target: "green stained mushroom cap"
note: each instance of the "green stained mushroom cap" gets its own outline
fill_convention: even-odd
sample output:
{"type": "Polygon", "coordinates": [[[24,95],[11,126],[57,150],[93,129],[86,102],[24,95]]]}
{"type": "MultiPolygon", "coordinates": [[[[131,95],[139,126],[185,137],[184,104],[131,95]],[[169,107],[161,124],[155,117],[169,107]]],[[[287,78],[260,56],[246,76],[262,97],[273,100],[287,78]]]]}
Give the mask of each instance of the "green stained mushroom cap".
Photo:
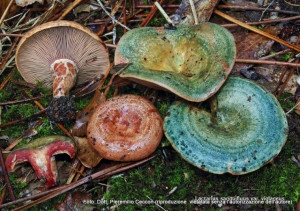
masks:
{"type": "Polygon", "coordinates": [[[210,97],[220,88],[227,78],[233,66],[236,53],[234,39],[231,33],[224,28],[216,24],[210,23],[201,23],[200,25],[192,26],[179,26],[174,30],[159,28],[144,27],[135,29],[128,32],[121,38],[116,49],[115,58],[115,64],[130,63],[132,64],[122,72],[120,76],[151,87],[165,89],[170,91],[187,100],[197,102],[203,101],[210,97]]]}
{"type": "Polygon", "coordinates": [[[218,174],[222,174],[227,172],[236,175],[244,174],[255,171],[278,155],[284,145],[287,138],[288,125],[285,114],[277,100],[273,95],[253,82],[243,79],[235,77],[230,77],[221,89],[213,98],[213,106],[211,112],[206,111],[192,106],[184,102],[177,102],[170,106],[168,110],[167,116],[164,121],[164,130],[166,136],[176,150],[190,163],[206,171],[218,174]]]}

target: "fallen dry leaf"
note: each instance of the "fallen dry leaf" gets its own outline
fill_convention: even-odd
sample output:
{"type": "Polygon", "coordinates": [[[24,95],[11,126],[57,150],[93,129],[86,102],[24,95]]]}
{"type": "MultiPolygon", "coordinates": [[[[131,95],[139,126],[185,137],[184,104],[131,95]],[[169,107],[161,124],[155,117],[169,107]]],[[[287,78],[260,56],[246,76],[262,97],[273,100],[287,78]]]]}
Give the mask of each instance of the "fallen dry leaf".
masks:
{"type": "MultiPolygon", "coordinates": [[[[11,17],[16,14],[19,10],[20,9],[16,4],[14,1],[13,3],[9,9],[8,13],[6,14],[5,19],[7,19],[11,17]]],[[[6,9],[9,4],[11,0],[1,0],[0,7],[0,16],[2,16],[2,15],[6,9]]]]}
{"type": "MultiPolygon", "coordinates": [[[[270,39],[256,33],[252,32],[245,34],[245,32],[241,32],[233,33],[236,41],[237,55],[235,56],[239,59],[257,59],[269,53],[273,44],[274,44],[274,41],[270,39]]],[[[233,72],[238,72],[242,69],[247,69],[254,66],[250,64],[236,63],[233,68],[233,72]]],[[[268,26],[264,31],[270,34],[274,35],[278,35],[280,32],[280,28],[277,26],[268,26]]]]}
{"type": "Polygon", "coordinates": [[[75,141],[78,149],[76,156],[85,167],[90,168],[95,167],[102,159],[103,158],[99,156],[98,152],[95,151],[90,145],[86,137],[78,137],[74,136],[75,141]]]}
{"type": "Polygon", "coordinates": [[[84,203],[85,201],[92,200],[92,195],[85,192],[81,192],[77,191],[72,193],[68,192],[66,196],[62,202],[60,203],[55,203],[54,205],[56,210],[59,211],[77,210],[86,211],[90,211],[94,209],[94,208],[87,203],[84,203]]]}
{"type": "MultiPolygon", "coordinates": [[[[174,14],[172,19],[175,24],[186,25],[193,25],[196,23],[195,22],[190,4],[189,0],[182,0],[182,1],[179,7],[174,14]]],[[[194,2],[195,7],[199,23],[209,21],[209,20],[216,5],[218,4],[219,0],[193,0],[194,2]]]]}
{"type": "Polygon", "coordinates": [[[89,104],[81,111],[77,113],[76,118],[75,124],[73,126],[71,130],[72,135],[79,137],[83,137],[86,136],[86,132],[88,121],[90,117],[95,109],[100,103],[105,101],[105,96],[97,89],[95,92],[94,96],[89,104]]]}

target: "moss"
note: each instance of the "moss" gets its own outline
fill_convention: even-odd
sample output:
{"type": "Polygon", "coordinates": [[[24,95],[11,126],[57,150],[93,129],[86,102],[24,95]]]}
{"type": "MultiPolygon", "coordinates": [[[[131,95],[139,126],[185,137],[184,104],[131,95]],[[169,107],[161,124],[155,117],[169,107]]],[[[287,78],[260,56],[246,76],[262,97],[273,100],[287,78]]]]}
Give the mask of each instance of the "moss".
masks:
{"type": "Polygon", "coordinates": [[[294,107],[295,103],[292,99],[293,99],[293,95],[289,93],[283,93],[283,95],[282,93],[278,99],[279,103],[280,101],[281,106],[283,109],[283,110],[287,112],[288,111],[292,108],[294,107]]]}
{"type": "Polygon", "coordinates": [[[155,107],[156,105],[156,107],[163,118],[167,115],[166,114],[167,109],[171,103],[169,101],[165,100],[163,101],[156,102],[155,107]]]}

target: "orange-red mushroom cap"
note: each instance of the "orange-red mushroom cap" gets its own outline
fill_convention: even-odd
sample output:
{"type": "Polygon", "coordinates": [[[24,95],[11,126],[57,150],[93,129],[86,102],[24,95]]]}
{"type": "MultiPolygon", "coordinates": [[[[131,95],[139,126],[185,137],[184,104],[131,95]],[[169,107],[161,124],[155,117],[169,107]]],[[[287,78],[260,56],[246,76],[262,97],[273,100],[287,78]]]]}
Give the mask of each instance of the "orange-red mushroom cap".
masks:
{"type": "Polygon", "coordinates": [[[99,105],[94,112],[90,119],[88,124],[87,135],[89,143],[100,155],[102,157],[109,160],[122,161],[131,161],[143,159],[153,153],[159,144],[163,135],[162,118],[153,104],[148,100],[140,96],[132,95],[124,95],[122,96],[114,97],[99,105]]]}

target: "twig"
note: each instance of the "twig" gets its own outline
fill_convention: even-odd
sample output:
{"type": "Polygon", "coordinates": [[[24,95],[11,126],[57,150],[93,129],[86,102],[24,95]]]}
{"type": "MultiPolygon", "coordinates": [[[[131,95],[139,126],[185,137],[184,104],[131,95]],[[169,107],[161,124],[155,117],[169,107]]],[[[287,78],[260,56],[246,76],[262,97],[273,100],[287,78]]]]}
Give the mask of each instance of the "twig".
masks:
{"type": "MultiPolygon", "coordinates": [[[[11,78],[13,76],[14,72],[15,71],[11,71],[7,77],[5,79],[0,85],[0,91],[1,91],[11,78]]],[[[1,72],[0,74],[1,76],[1,72]]],[[[1,102],[0,104],[1,106],[1,102]]]]}
{"type": "Polygon", "coordinates": [[[90,87],[96,83],[104,78],[104,75],[100,75],[102,76],[98,76],[94,78],[94,79],[81,89],[75,92],[75,95],[79,95],[81,94],[90,87]]]}
{"type": "Polygon", "coordinates": [[[268,4],[268,5],[263,11],[259,20],[260,22],[262,18],[263,18],[264,14],[274,2],[275,0],[272,1],[272,2],[268,4]]]}
{"type": "MultiPolygon", "coordinates": [[[[154,3],[147,17],[140,25],[140,27],[144,27],[144,26],[148,25],[148,24],[151,20],[157,11],[157,8],[154,3]]],[[[161,6],[163,4],[165,0],[160,0],[159,4],[160,3],[161,6]]]]}
{"type": "MultiPolygon", "coordinates": [[[[285,68],[282,72],[278,81],[277,87],[276,88],[274,92],[277,97],[279,97],[283,92],[288,82],[294,73],[294,68],[291,68],[291,69],[286,77],[286,73],[288,72],[288,69],[286,66],[285,68]]],[[[295,56],[295,54],[296,53],[292,52],[291,58],[293,58],[293,59],[290,59],[290,61],[294,60],[294,56],[295,58],[296,56],[296,63],[300,62],[299,61],[298,56],[300,54],[298,54],[295,56]]],[[[299,34],[298,39],[296,45],[299,46],[300,42],[300,36],[299,34]]]]}
{"type": "MultiPolygon", "coordinates": [[[[57,126],[69,137],[73,140],[75,139],[73,137],[68,130],[60,123],[56,123],[57,126]]],[[[36,100],[34,100],[34,102],[42,111],[46,110],[42,104],[41,104],[36,100]]],[[[24,89],[25,93],[30,97],[31,97],[30,93],[28,92],[29,91],[24,89]]]]}
{"type": "MultiPolygon", "coordinates": [[[[221,5],[221,4],[216,7],[219,9],[226,9],[243,10],[250,10],[259,11],[263,11],[266,9],[264,8],[254,7],[242,6],[226,5],[221,5]]],[[[295,15],[300,15],[300,13],[298,12],[282,10],[272,9],[267,9],[268,12],[276,12],[295,15]]]]}
{"type": "Polygon", "coordinates": [[[286,0],[284,0],[285,3],[292,6],[300,7],[300,4],[295,4],[291,3],[286,0]]]}
{"type": "Polygon", "coordinates": [[[196,10],[194,3],[194,0],[189,0],[189,1],[191,8],[195,23],[196,26],[197,24],[198,26],[199,22],[196,10]]]}
{"type": "Polygon", "coordinates": [[[300,103],[300,100],[296,105],[291,108],[287,113],[286,111],[286,115],[293,111],[300,103]]]}
{"type": "Polygon", "coordinates": [[[23,138],[28,137],[33,135],[33,133],[38,133],[33,129],[38,126],[42,123],[43,119],[41,119],[37,121],[34,125],[30,127],[20,136],[11,143],[10,144],[9,146],[5,148],[5,151],[9,151],[15,147],[23,138]]]}
{"type": "MultiPolygon", "coordinates": [[[[29,98],[18,100],[4,102],[0,102],[0,106],[7,105],[15,104],[20,103],[26,102],[39,99],[45,96],[37,96],[35,97],[29,98]]],[[[49,94],[48,96],[50,96],[49,94]]]]}
{"type": "Polygon", "coordinates": [[[22,37],[25,35],[21,34],[6,34],[0,33],[0,36],[4,36],[15,37],[22,37]]]}
{"type": "Polygon", "coordinates": [[[275,54],[270,54],[270,55],[259,58],[259,60],[265,60],[276,57],[277,56],[290,52],[291,52],[291,49],[286,49],[284,50],[279,52],[273,53],[275,54]]]}
{"type": "Polygon", "coordinates": [[[300,67],[300,64],[296,63],[286,62],[270,61],[262,60],[258,60],[242,59],[236,59],[235,62],[239,63],[243,63],[260,64],[266,64],[282,66],[283,66],[300,67]]]}
{"type": "Polygon", "coordinates": [[[0,153],[0,162],[2,169],[2,170],[4,177],[6,183],[9,191],[10,196],[12,200],[15,200],[15,197],[13,192],[12,187],[10,183],[8,175],[5,164],[2,152],[2,148],[0,148],[1,152],[0,153]]]}
{"type": "Polygon", "coordinates": [[[300,47],[287,42],[281,39],[270,34],[253,27],[238,20],[218,10],[215,10],[214,13],[226,19],[239,25],[243,27],[259,34],[266,37],[271,39],[282,44],[290,48],[299,52],[300,52],[300,47]]]}
{"type": "MultiPolygon", "coordinates": [[[[14,211],[18,211],[27,209],[33,206],[43,202],[54,197],[66,192],[77,187],[90,181],[94,179],[98,179],[102,180],[113,174],[119,173],[123,171],[127,170],[142,164],[154,158],[157,155],[153,155],[143,160],[133,163],[132,162],[128,163],[122,163],[106,169],[102,170],[91,175],[83,178],[82,179],[72,183],[68,185],[61,186],[48,191],[45,193],[40,193],[30,197],[31,200],[32,199],[42,196],[42,197],[21,207],[14,209],[14,211]]],[[[27,196],[26,198],[16,200],[13,202],[8,203],[1,205],[0,204],[0,208],[19,203],[30,199],[27,196]]]]}
{"type": "Polygon", "coordinates": [[[97,0],[98,3],[106,14],[115,22],[121,26],[127,29],[128,30],[132,30],[120,22],[110,15],[110,14],[105,8],[101,1],[102,0],[97,0]]]}
{"type": "Polygon", "coordinates": [[[169,23],[173,25],[174,27],[174,25],[173,21],[172,21],[164,10],[158,2],[157,1],[154,3],[157,8],[161,13],[167,21],[169,23]]]}
{"type": "Polygon", "coordinates": [[[8,185],[4,184],[1,194],[0,201],[0,205],[3,204],[5,198],[7,187],[7,186],[8,185]]]}
{"type": "Polygon", "coordinates": [[[81,163],[80,162],[77,158],[73,160],[71,168],[72,170],[66,182],[66,184],[68,184],[72,183],[72,181],[77,173],[78,173],[78,168],[82,167],[81,166],[81,163]]]}
{"type": "Polygon", "coordinates": [[[46,109],[39,111],[35,113],[30,116],[21,118],[22,119],[19,119],[9,122],[1,124],[0,123],[0,128],[3,128],[17,123],[28,119],[34,116],[37,116],[44,113],[46,110],[46,109]]]}
{"type": "Polygon", "coordinates": [[[78,5],[80,4],[82,0],[75,0],[75,1],[69,4],[68,6],[58,19],[58,20],[62,20],[66,15],[78,5]]]}
{"type": "MultiPolygon", "coordinates": [[[[261,21],[257,22],[247,22],[248,25],[251,25],[266,24],[280,22],[295,20],[300,19],[300,18],[299,14],[298,16],[289,17],[285,18],[271,19],[261,21]]],[[[240,26],[237,24],[222,24],[220,25],[226,28],[240,26]]]]}
{"type": "Polygon", "coordinates": [[[11,6],[14,1],[15,0],[11,0],[7,6],[1,17],[0,22],[0,28],[2,24],[5,18],[5,17],[7,14],[11,6]]]}
{"type": "Polygon", "coordinates": [[[8,206],[13,205],[26,201],[31,200],[47,195],[51,195],[53,192],[56,193],[58,192],[63,193],[62,191],[64,190],[69,191],[65,189],[68,188],[70,190],[83,184],[90,181],[90,179],[96,178],[95,177],[95,175],[102,175],[110,172],[116,169],[117,168],[131,164],[129,163],[124,163],[122,164],[116,165],[100,171],[90,176],[85,177],[78,181],[70,184],[57,187],[37,194],[22,198],[0,205],[0,209],[8,206]]]}

